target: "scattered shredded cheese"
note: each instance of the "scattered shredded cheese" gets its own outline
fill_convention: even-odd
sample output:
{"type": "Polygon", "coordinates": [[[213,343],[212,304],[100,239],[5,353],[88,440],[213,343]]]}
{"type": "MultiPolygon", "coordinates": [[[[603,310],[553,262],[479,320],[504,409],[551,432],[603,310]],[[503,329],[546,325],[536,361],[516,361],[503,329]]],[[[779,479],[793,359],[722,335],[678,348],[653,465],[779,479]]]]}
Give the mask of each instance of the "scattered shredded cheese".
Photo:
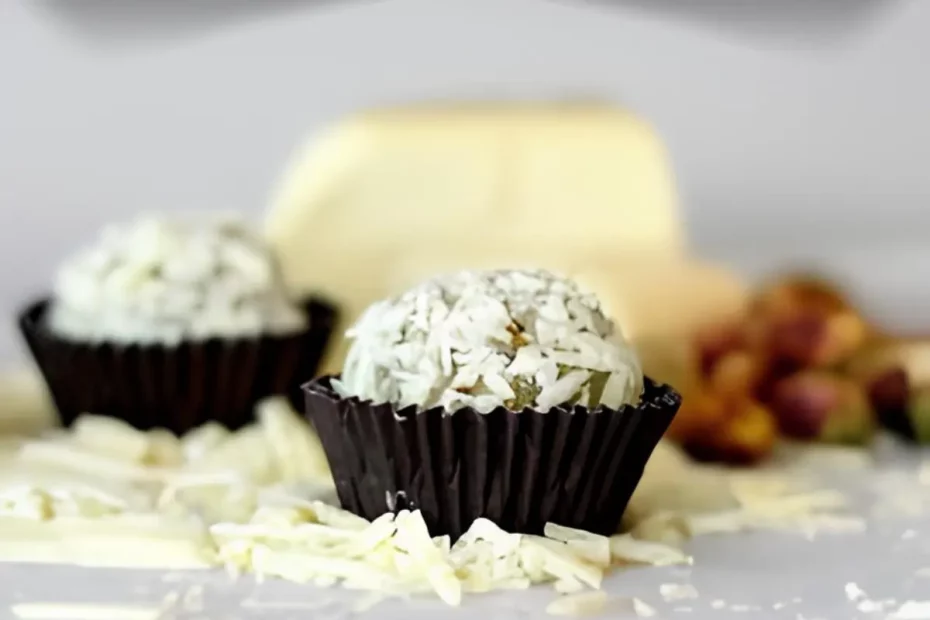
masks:
{"type": "Polygon", "coordinates": [[[562,615],[579,616],[600,614],[605,609],[607,602],[607,594],[602,591],[594,591],[570,595],[558,598],[548,605],[546,612],[551,615],[562,615]]]}
{"type": "MultiPolygon", "coordinates": [[[[369,609],[387,598],[431,593],[451,606],[459,605],[467,594],[550,584],[558,596],[547,609],[556,615],[586,615],[617,607],[641,618],[657,612],[638,599],[610,599],[600,589],[605,576],[614,568],[635,565],[689,565],[693,559],[680,547],[691,536],[765,528],[790,529],[810,534],[822,530],[855,532],[865,525],[860,518],[841,514],[847,500],[838,492],[811,490],[803,480],[770,472],[733,472],[692,464],[664,443],[656,451],[625,518],[626,533],[608,537],[549,523],[541,536],[512,534],[485,519],[478,519],[453,546],[448,537],[431,537],[419,511],[384,515],[370,522],[320,499],[334,491],[331,475],[316,433],[280,398],[259,405],[256,422],[234,433],[212,422],[178,438],[162,430],[142,432],[108,418],[84,416],[73,431],[14,444],[10,469],[24,474],[0,478],[0,530],[5,532],[0,561],[57,561],[92,566],[146,566],[172,568],[225,567],[232,575],[245,574],[364,591],[355,611],[369,609]]],[[[659,592],[667,601],[692,598],[691,587],[666,583],[659,592]]],[[[190,609],[201,607],[199,595],[187,593],[185,603],[190,609]]],[[[915,603],[900,612],[911,614],[915,603]]]]}
{"type": "Polygon", "coordinates": [[[857,516],[840,514],[848,502],[842,493],[830,490],[809,491],[810,482],[799,475],[786,475],[777,471],[730,471],[689,462],[676,449],[660,442],[631,501],[624,519],[626,528],[638,538],[679,545],[692,536],[768,529],[795,531],[811,538],[821,532],[844,533],[860,533],[866,528],[865,520],[857,516]]]}
{"type": "Polygon", "coordinates": [[[121,605],[74,603],[23,603],[10,606],[10,610],[16,618],[27,620],[157,620],[162,617],[162,609],[154,607],[121,605]]]}
{"type": "Polygon", "coordinates": [[[925,620],[930,617],[930,601],[907,601],[899,607],[897,611],[890,616],[890,620],[925,620]]]}
{"type": "MultiPolygon", "coordinates": [[[[159,566],[175,568],[201,568],[210,564],[216,551],[205,524],[219,521],[232,523],[249,521],[267,492],[288,486],[290,494],[297,488],[332,489],[332,478],[315,432],[279,397],[260,403],[257,422],[234,434],[212,422],[179,438],[160,428],[144,432],[109,417],[86,415],[77,420],[71,433],[59,432],[20,444],[0,482],[0,519],[4,526],[4,543],[0,548],[0,561],[48,561],[97,566],[159,566]]],[[[309,503],[309,508],[324,514],[329,506],[309,503]]]]}
{"type": "MultiPolygon", "coordinates": [[[[689,560],[679,551],[656,543],[636,541],[628,536],[605,537],[553,524],[546,525],[545,536],[509,534],[488,520],[480,519],[450,548],[447,537],[431,538],[419,511],[387,514],[370,523],[342,510],[316,503],[303,510],[270,506],[258,511],[248,524],[220,523],[210,527],[222,560],[237,571],[309,583],[321,578],[339,580],[345,588],[377,591],[387,596],[405,596],[431,591],[449,605],[460,605],[464,593],[506,589],[523,589],[537,583],[552,583],[558,593],[573,596],[572,601],[592,601],[594,596],[580,596],[599,591],[604,576],[613,565],[631,561],[670,564],[689,560]],[[613,540],[621,541],[614,550],[613,540]]],[[[555,610],[574,608],[574,603],[557,602],[555,610]]]]}
{"type": "Polygon", "coordinates": [[[669,602],[674,601],[694,599],[698,598],[699,594],[697,589],[692,584],[662,584],[660,587],[660,594],[665,601],[669,602]]]}

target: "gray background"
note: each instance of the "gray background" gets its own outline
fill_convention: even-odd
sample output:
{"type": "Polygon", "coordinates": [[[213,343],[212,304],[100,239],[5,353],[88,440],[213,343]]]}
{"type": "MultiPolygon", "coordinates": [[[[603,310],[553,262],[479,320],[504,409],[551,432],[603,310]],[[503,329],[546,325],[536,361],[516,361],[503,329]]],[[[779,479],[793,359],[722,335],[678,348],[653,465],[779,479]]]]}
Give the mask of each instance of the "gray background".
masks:
{"type": "MultiPolygon", "coordinates": [[[[287,0],[4,0],[0,8],[0,313],[7,315],[49,283],[56,262],[108,220],[124,218],[141,209],[226,208],[260,212],[275,177],[298,142],[320,125],[366,105],[441,96],[544,97],[580,94],[606,96],[628,104],[655,123],[670,148],[696,249],[706,256],[728,260],[752,275],[779,265],[813,261],[850,282],[876,317],[906,328],[919,329],[930,306],[930,250],[924,250],[930,192],[930,84],[930,2],[923,0],[348,0],[338,2],[287,0]]],[[[21,355],[13,328],[0,330],[0,360],[10,361],[21,355]]]]}

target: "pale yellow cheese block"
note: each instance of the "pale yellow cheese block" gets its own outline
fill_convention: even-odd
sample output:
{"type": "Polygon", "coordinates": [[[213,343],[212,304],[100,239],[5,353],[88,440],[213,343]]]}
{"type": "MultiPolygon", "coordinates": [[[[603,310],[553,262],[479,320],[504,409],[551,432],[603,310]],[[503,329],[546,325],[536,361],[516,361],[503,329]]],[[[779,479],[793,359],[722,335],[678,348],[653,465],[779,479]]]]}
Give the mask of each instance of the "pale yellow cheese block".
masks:
{"type": "MultiPolygon", "coordinates": [[[[281,260],[284,279],[298,294],[317,291],[331,297],[344,310],[339,330],[344,329],[368,304],[436,273],[462,268],[543,267],[596,281],[595,291],[605,298],[630,336],[674,333],[721,310],[729,311],[744,289],[733,273],[689,260],[672,177],[662,143],[646,123],[620,108],[592,103],[552,104],[465,104],[425,105],[370,111],[337,125],[303,148],[283,177],[267,217],[267,233],[281,260]]],[[[324,365],[327,372],[339,371],[345,347],[338,343],[324,365]]]]}
{"type": "Polygon", "coordinates": [[[546,105],[515,104],[418,106],[371,111],[349,119],[308,144],[285,174],[268,223],[273,238],[290,248],[320,246],[345,252],[352,249],[342,244],[350,241],[392,250],[428,239],[456,244],[470,243],[507,244],[520,237],[539,245],[558,244],[575,248],[594,246],[622,248],[626,251],[658,247],[674,253],[684,250],[684,232],[678,213],[673,181],[662,143],[648,125],[627,112],[608,105],[563,103],[546,105]],[[336,240],[327,239],[328,232],[335,233],[336,240]]]}
{"type": "Polygon", "coordinates": [[[58,415],[44,381],[38,370],[30,366],[0,371],[0,435],[32,435],[59,425],[58,415]]]}

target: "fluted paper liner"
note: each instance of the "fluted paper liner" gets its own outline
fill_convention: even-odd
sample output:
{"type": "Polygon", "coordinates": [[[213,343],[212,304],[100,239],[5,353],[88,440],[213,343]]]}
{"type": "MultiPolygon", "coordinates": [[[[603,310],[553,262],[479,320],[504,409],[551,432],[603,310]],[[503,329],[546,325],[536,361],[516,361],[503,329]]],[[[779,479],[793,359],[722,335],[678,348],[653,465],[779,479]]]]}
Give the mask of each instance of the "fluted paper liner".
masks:
{"type": "Polygon", "coordinates": [[[102,414],[120,418],[141,429],[164,427],[176,433],[182,433],[209,420],[215,420],[233,429],[241,427],[252,419],[254,405],[263,398],[275,394],[287,394],[299,411],[302,401],[301,384],[314,377],[333,328],[336,310],[323,300],[312,297],[303,305],[310,321],[306,330],[285,336],[270,335],[235,338],[214,338],[171,345],[151,344],[85,343],[68,340],[53,333],[44,321],[49,302],[47,298],[32,304],[20,314],[18,326],[47,384],[63,424],[69,425],[82,413],[102,414]]]}
{"type": "Polygon", "coordinates": [[[339,397],[332,389],[327,377],[305,384],[307,415],[321,437],[343,507],[369,520],[389,511],[420,509],[433,535],[460,536],[476,518],[485,517],[511,532],[541,533],[546,521],[603,534],[615,533],[624,510],[643,473],[646,462],[678,410],[681,398],[673,389],[647,380],[641,404],[616,409],[556,408],[544,413],[528,409],[518,413],[500,407],[485,415],[467,407],[448,415],[439,408],[418,413],[414,407],[398,410],[392,406],[339,397]]]}

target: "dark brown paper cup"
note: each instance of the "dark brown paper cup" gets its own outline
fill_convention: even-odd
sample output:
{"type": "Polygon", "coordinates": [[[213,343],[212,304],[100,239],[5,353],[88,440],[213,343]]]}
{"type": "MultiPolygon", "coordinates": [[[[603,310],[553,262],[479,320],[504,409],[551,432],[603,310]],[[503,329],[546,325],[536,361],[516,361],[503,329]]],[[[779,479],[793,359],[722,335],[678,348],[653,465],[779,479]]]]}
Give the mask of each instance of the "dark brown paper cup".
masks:
{"type": "Polygon", "coordinates": [[[215,420],[233,429],[241,427],[252,419],[254,405],[263,398],[275,394],[287,394],[299,410],[302,399],[300,385],[314,376],[333,329],[336,310],[324,301],[313,298],[304,304],[309,320],[308,329],[292,335],[231,338],[185,342],[175,346],[148,344],[83,343],[65,339],[51,332],[44,321],[49,302],[46,298],[27,307],[19,317],[20,330],[47,384],[63,424],[70,425],[79,414],[94,413],[120,418],[140,429],[163,427],[180,434],[209,420],[215,420]]]}
{"type": "Polygon", "coordinates": [[[440,408],[419,413],[412,406],[398,411],[388,403],[378,405],[355,398],[342,398],[333,391],[328,377],[305,384],[307,415],[318,432],[331,467],[343,507],[369,520],[398,509],[420,510],[433,535],[460,536],[476,518],[486,517],[510,532],[541,533],[547,521],[602,534],[615,534],[624,510],[643,473],[646,462],[680,406],[680,396],[670,388],[647,380],[642,404],[618,409],[555,408],[544,414],[530,409],[515,413],[502,407],[484,415],[468,407],[448,416],[440,408]]]}

